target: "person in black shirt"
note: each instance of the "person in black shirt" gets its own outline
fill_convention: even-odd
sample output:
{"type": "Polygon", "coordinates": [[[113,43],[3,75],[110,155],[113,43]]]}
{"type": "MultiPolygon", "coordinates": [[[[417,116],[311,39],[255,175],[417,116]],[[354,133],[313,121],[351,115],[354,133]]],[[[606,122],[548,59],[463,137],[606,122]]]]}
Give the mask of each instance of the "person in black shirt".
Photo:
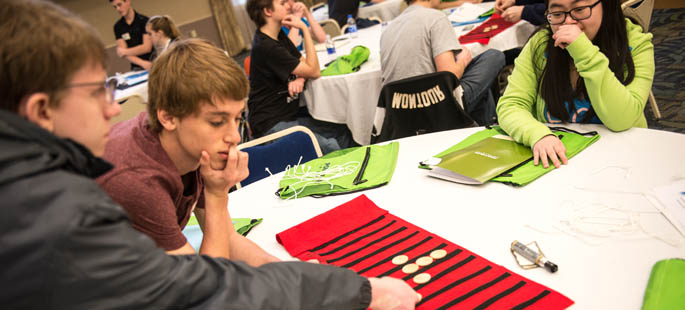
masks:
{"type": "Polygon", "coordinates": [[[117,46],[117,56],[124,57],[131,63],[131,70],[140,70],[144,69],[140,65],[136,64],[141,59],[149,62],[152,49],[152,44],[149,37],[146,33],[145,27],[148,21],[148,17],[136,12],[131,5],[131,0],[108,0],[122,17],[114,24],[114,30],[117,46]]]}
{"type": "MultiPolygon", "coordinates": [[[[367,19],[357,18],[358,11],[360,4],[361,0],[328,0],[328,5],[329,17],[337,21],[340,27],[342,27],[347,24],[347,16],[350,15],[355,18],[357,26],[360,29],[368,27],[376,24],[376,23],[367,19]]],[[[375,3],[379,3],[385,0],[372,0],[369,2],[375,3]]]]}
{"type": "Polygon", "coordinates": [[[496,11],[507,21],[514,23],[522,19],[527,21],[536,26],[547,23],[547,19],[545,13],[547,9],[547,6],[543,0],[497,0],[495,6],[496,11]]]}
{"type": "Polygon", "coordinates": [[[254,136],[258,137],[298,125],[303,125],[313,131],[324,153],[351,146],[352,142],[349,132],[345,125],[335,124],[315,120],[308,116],[298,117],[299,95],[303,90],[306,79],[320,77],[319,63],[311,34],[306,25],[299,19],[288,13],[289,5],[288,0],[249,0],[246,6],[247,12],[258,27],[253,40],[250,64],[250,90],[248,103],[249,111],[248,120],[254,136]],[[307,57],[303,57],[286,35],[281,29],[283,25],[301,30],[304,38],[304,47],[307,57]]]}

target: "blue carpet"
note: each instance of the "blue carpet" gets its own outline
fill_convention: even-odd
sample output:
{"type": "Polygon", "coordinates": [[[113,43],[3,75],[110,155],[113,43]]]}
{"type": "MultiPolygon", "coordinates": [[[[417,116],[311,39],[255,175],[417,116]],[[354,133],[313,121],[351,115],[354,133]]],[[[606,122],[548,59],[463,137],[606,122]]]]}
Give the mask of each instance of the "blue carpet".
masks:
{"type": "Polygon", "coordinates": [[[655,60],[656,70],[652,89],[663,118],[655,122],[651,107],[647,105],[646,112],[649,128],[685,133],[685,8],[678,9],[657,9],[653,11],[650,27],[650,32],[654,35],[653,42],[655,49],[655,60]]]}

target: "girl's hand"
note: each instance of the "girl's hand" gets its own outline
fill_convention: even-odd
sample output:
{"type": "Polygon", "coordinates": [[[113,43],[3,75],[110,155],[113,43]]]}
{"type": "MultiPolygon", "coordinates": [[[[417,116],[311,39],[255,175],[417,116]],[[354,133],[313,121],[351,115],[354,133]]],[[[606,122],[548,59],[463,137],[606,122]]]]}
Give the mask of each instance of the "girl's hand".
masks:
{"type": "Polygon", "coordinates": [[[542,164],[544,168],[549,168],[548,158],[552,161],[553,165],[557,168],[559,168],[562,162],[565,166],[568,162],[566,155],[566,150],[563,144],[557,136],[553,135],[547,135],[534,144],[533,148],[534,160],[534,165],[538,165],[539,161],[542,160],[542,164]]]}
{"type": "Polygon", "coordinates": [[[568,25],[560,25],[553,35],[553,39],[555,40],[554,46],[557,47],[564,48],[570,44],[575,41],[582,32],[581,28],[576,24],[572,24],[568,25]]]}

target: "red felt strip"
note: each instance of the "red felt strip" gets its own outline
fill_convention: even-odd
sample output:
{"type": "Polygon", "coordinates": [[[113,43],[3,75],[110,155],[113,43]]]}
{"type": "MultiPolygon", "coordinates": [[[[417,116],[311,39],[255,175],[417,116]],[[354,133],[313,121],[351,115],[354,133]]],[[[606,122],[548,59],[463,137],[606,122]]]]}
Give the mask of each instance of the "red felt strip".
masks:
{"type": "Polygon", "coordinates": [[[277,239],[290,254],[304,261],[314,258],[324,263],[333,259],[332,264],[337,266],[350,265],[350,269],[357,271],[365,270],[363,275],[371,277],[386,274],[399,279],[406,278],[406,282],[424,297],[416,309],[472,309],[478,307],[490,309],[509,309],[521,305],[523,309],[564,309],[573,304],[572,300],[557,292],[514,273],[444,239],[391,214],[377,206],[365,196],[361,196],[278,234],[277,239]],[[438,247],[455,254],[436,261],[411,275],[406,274],[388,260],[400,253],[409,256],[409,263],[438,247]],[[423,272],[431,274],[431,280],[423,285],[413,282],[413,276],[423,272]],[[335,253],[321,256],[332,251],[335,253]]]}
{"type": "Polygon", "coordinates": [[[516,23],[511,23],[505,20],[498,14],[493,14],[490,18],[480,25],[474,29],[467,33],[459,37],[459,42],[462,44],[466,44],[476,42],[486,45],[488,44],[491,38],[508,28],[516,23]],[[492,29],[493,25],[497,25],[497,29],[492,29]],[[491,29],[487,32],[485,32],[486,27],[491,29]]]}
{"type": "Polygon", "coordinates": [[[283,245],[290,255],[296,257],[303,252],[335,238],[344,233],[371,221],[389,212],[374,206],[368,206],[363,202],[368,200],[364,194],[342,205],[328,211],[313,218],[309,221],[302,223],[276,235],[277,241],[283,245]]]}

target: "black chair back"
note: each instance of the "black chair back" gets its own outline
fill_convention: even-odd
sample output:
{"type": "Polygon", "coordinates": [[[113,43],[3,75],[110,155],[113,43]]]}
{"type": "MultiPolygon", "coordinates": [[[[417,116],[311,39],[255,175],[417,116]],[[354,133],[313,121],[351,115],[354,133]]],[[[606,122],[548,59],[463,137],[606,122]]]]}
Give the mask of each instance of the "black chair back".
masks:
{"type": "Polygon", "coordinates": [[[416,135],[447,130],[478,126],[471,117],[466,114],[453,95],[453,90],[460,84],[454,73],[443,71],[413,77],[396,81],[389,83],[382,88],[378,103],[378,107],[385,110],[382,126],[378,128],[374,127],[371,142],[376,143],[416,135]]]}

